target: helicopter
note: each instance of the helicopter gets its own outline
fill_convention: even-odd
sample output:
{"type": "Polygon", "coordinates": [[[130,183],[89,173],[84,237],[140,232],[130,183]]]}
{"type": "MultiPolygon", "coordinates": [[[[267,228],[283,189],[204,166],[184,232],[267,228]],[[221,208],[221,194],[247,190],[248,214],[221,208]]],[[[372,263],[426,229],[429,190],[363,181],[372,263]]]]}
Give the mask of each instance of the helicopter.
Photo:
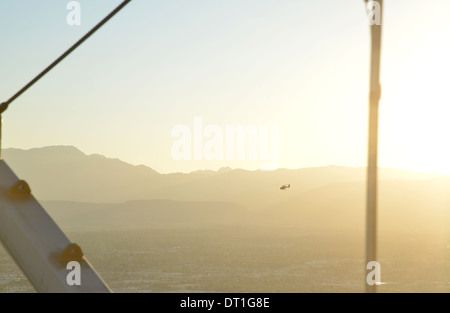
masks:
{"type": "Polygon", "coordinates": [[[286,189],[290,188],[290,184],[285,185],[287,184],[284,185],[280,187],[280,190],[288,190],[286,189]]]}

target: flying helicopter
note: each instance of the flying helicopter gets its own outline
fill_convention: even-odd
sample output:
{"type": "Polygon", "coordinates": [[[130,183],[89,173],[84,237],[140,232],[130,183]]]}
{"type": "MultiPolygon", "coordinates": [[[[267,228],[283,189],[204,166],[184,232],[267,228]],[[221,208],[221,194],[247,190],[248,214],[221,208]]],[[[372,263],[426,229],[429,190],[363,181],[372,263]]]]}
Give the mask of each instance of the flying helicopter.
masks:
{"type": "Polygon", "coordinates": [[[288,190],[286,189],[290,188],[290,184],[285,185],[287,184],[284,185],[280,187],[280,190],[288,190]]]}

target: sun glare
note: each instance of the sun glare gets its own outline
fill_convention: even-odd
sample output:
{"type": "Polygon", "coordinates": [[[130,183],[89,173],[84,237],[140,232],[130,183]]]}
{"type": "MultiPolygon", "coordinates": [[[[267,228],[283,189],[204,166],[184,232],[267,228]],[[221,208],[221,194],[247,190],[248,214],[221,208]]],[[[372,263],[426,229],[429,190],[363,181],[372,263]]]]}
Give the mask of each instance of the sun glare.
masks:
{"type": "Polygon", "coordinates": [[[448,138],[450,134],[450,110],[448,88],[444,85],[448,84],[448,75],[445,69],[449,65],[442,62],[448,62],[441,51],[420,57],[406,74],[397,77],[393,75],[392,79],[386,78],[385,91],[381,104],[380,131],[381,135],[380,144],[381,161],[384,165],[420,171],[450,174],[450,146],[448,138]]]}

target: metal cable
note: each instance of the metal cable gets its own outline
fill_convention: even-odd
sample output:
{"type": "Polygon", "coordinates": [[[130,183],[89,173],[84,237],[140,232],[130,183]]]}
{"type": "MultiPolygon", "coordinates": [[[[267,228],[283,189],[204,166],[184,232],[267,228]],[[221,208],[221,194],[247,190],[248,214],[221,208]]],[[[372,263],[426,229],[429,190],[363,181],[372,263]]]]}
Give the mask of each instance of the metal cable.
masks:
{"type": "Polygon", "coordinates": [[[71,53],[83,43],[100,28],[106,23],[132,0],[124,0],[120,5],[101,21],[85,35],[57,59],[52,63],[32,80],[15,94],[7,101],[1,104],[0,105],[0,115],[7,109],[9,105],[21,95],[38,81],[62,61],[71,53]]]}

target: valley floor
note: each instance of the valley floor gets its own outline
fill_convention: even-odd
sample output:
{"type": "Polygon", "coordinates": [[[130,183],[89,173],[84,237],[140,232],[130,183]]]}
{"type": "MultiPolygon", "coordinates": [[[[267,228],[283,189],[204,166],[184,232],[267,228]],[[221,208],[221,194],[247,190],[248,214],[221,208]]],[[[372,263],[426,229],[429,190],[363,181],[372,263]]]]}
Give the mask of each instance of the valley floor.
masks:
{"type": "MultiPolygon", "coordinates": [[[[364,292],[364,235],[358,232],[322,233],[306,232],[297,228],[237,226],[225,227],[181,228],[116,231],[66,230],[71,240],[81,245],[87,257],[114,292],[285,292],[289,293],[304,292],[364,292]]],[[[380,258],[383,285],[379,287],[379,292],[449,292],[447,278],[449,261],[446,242],[441,238],[387,237],[380,239],[380,258]]],[[[32,287],[3,249],[0,249],[0,292],[34,292],[32,287]]]]}

